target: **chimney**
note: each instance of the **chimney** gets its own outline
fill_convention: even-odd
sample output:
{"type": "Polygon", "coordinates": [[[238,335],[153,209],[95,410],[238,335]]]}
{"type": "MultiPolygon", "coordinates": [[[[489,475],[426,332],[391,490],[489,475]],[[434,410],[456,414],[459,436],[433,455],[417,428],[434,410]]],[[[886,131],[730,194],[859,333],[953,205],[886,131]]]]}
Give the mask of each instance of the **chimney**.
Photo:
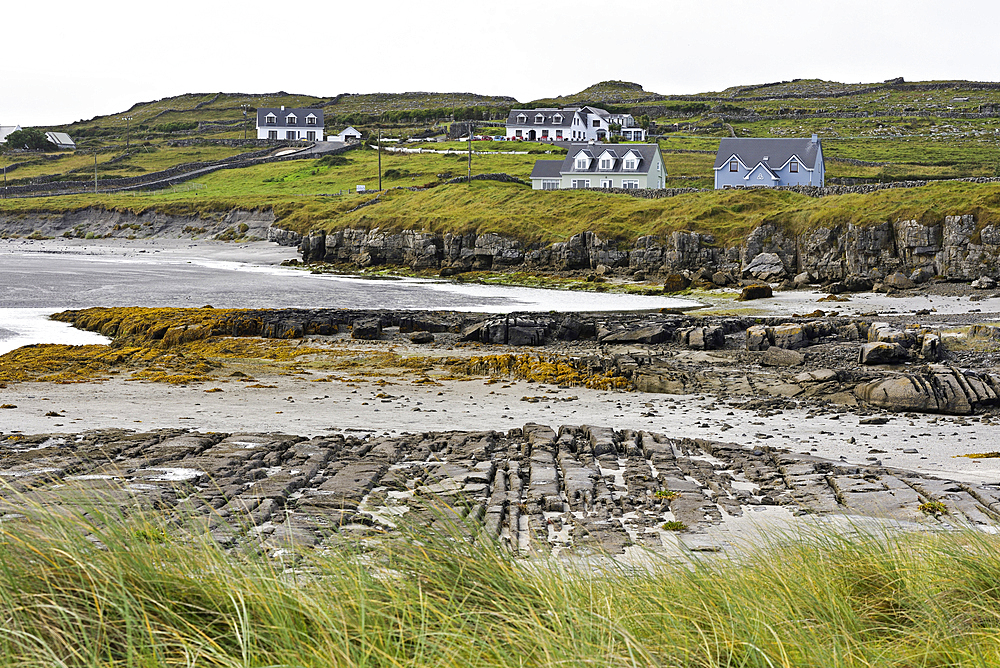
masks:
{"type": "Polygon", "coordinates": [[[818,139],[818,135],[814,133],[813,132],[811,139],[812,143],[816,144],[819,140],[818,139]]]}
{"type": "Polygon", "coordinates": [[[281,111],[284,111],[285,110],[285,106],[283,104],[280,108],[281,111]]]}

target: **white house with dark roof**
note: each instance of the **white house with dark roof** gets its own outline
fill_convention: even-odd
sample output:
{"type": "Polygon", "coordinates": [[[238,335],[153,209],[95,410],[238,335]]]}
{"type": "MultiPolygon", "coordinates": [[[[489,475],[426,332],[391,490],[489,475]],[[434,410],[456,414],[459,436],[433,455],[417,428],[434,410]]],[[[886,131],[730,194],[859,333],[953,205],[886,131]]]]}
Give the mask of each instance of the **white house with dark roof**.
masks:
{"type": "Polygon", "coordinates": [[[506,125],[507,140],[545,141],[570,141],[574,142],[603,141],[611,136],[610,124],[615,124],[621,127],[620,133],[627,140],[644,141],[646,136],[645,131],[639,128],[630,114],[613,114],[597,107],[585,106],[581,107],[526,109],[515,109],[510,112],[506,125]]]}
{"type": "Polygon", "coordinates": [[[715,189],[755,187],[770,187],[800,185],[824,186],[825,170],[820,139],[814,133],[811,138],[723,138],[714,164],[715,180],[715,189]]]}
{"type": "Polygon", "coordinates": [[[571,145],[564,160],[540,160],[535,163],[531,176],[532,188],[538,190],[575,189],[586,188],[659,189],[665,186],[666,170],[658,145],[652,144],[610,144],[589,143],[571,145]]]}
{"type": "Polygon", "coordinates": [[[324,114],[322,109],[316,108],[287,108],[283,106],[279,108],[258,108],[257,113],[257,139],[284,140],[324,141],[324,114]]]}

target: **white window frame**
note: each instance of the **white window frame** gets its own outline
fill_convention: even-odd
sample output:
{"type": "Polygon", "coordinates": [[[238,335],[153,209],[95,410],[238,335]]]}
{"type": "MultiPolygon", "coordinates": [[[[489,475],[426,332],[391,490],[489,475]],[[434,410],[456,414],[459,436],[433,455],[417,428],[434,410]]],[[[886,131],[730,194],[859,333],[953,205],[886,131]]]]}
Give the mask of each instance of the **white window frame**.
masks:
{"type": "Polygon", "coordinates": [[[638,160],[633,157],[627,157],[623,162],[623,170],[634,171],[638,169],[638,160]]]}
{"type": "Polygon", "coordinates": [[[271,140],[277,140],[277,130],[269,130],[268,133],[268,139],[271,140]]]}
{"type": "Polygon", "coordinates": [[[306,117],[306,125],[311,125],[315,126],[316,125],[317,117],[311,114],[310,115],[306,117]]]}
{"type": "Polygon", "coordinates": [[[276,123],[276,116],[273,114],[268,114],[265,118],[265,124],[268,125],[275,125],[276,123]]]}
{"type": "Polygon", "coordinates": [[[516,118],[516,122],[519,124],[526,124],[527,120],[527,118],[525,114],[519,114],[516,118]]]}
{"type": "Polygon", "coordinates": [[[556,190],[560,189],[561,182],[558,180],[545,179],[547,180],[542,180],[541,187],[542,190],[556,190]]]}
{"type": "Polygon", "coordinates": [[[534,119],[534,123],[537,124],[542,124],[544,121],[544,114],[539,113],[535,115],[534,119]]]}
{"type": "Polygon", "coordinates": [[[600,163],[600,171],[606,171],[612,169],[613,165],[613,160],[610,158],[601,158],[600,163]]]}
{"type": "Polygon", "coordinates": [[[628,180],[623,180],[621,188],[625,189],[639,189],[639,180],[630,179],[628,180]]]}
{"type": "Polygon", "coordinates": [[[553,124],[561,124],[564,117],[560,114],[555,114],[557,115],[554,115],[552,120],[553,124]]]}
{"type": "Polygon", "coordinates": [[[297,125],[297,117],[293,114],[288,114],[285,118],[285,125],[297,125]]]}
{"type": "Polygon", "coordinates": [[[590,188],[590,179],[572,179],[572,188],[577,189],[590,188]]]}
{"type": "Polygon", "coordinates": [[[589,165],[589,161],[587,157],[581,156],[575,159],[574,167],[577,169],[587,169],[589,165]]]}

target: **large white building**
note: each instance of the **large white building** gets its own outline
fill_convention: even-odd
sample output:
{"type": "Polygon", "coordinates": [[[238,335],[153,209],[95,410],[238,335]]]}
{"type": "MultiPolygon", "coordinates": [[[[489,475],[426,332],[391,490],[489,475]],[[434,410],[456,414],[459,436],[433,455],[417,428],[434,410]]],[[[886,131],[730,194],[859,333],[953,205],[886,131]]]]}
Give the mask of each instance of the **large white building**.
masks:
{"type": "Polygon", "coordinates": [[[257,110],[257,139],[284,140],[324,141],[324,114],[322,109],[316,108],[287,108],[283,106],[279,108],[261,108],[257,110]]]}
{"type": "Polygon", "coordinates": [[[570,141],[574,142],[603,141],[611,137],[611,125],[621,126],[618,132],[624,139],[632,141],[644,141],[646,137],[645,131],[637,125],[634,118],[629,114],[614,114],[596,107],[585,106],[564,108],[516,109],[511,111],[506,122],[506,135],[508,140],[547,141],[570,141]]]}

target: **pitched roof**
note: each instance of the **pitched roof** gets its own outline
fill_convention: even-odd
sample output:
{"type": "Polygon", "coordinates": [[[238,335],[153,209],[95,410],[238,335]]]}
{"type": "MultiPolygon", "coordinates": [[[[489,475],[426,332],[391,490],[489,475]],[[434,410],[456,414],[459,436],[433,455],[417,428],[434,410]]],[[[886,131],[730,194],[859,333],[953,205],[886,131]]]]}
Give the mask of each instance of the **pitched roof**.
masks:
{"type": "Polygon", "coordinates": [[[76,144],[67,133],[50,131],[46,133],[47,139],[53,144],[59,148],[76,148],[76,144]]]}
{"type": "Polygon", "coordinates": [[[0,126],[0,142],[5,142],[7,136],[13,132],[22,129],[18,124],[13,126],[0,126]]]}
{"type": "Polygon", "coordinates": [[[654,144],[574,144],[569,147],[567,156],[562,162],[561,173],[607,173],[648,174],[655,158],[659,153],[659,147],[654,144]],[[580,148],[592,157],[603,154],[607,150],[614,151],[619,157],[615,159],[611,169],[599,169],[599,160],[592,160],[588,169],[575,169],[574,159],[581,152],[580,148]],[[635,152],[640,158],[638,168],[634,170],[623,170],[623,157],[630,152],[635,152]]]}
{"type": "Polygon", "coordinates": [[[285,118],[290,115],[294,115],[297,121],[294,127],[297,128],[305,126],[304,119],[311,114],[315,116],[317,120],[315,126],[322,126],[324,123],[324,113],[322,109],[316,108],[295,108],[285,107],[284,109],[278,108],[259,108],[257,111],[257,127],[272,127],[276,128],[291,127],[285,124],[285,118]],[[274,115],[276,119],[276,123],[269,125],[265,122],[265,118],[270,114],[274,115]]]}
{"type": "Polygon", "coordinates": [[[516,125],[528,126],[545,125],[554,125],[567,126],[571,125],[571,119],[575,112],[570,110],[551,108],[542,108],[540,109],[513,109],[509,114],[507,121],[507,126],[516,125]],[[543,119],[541,123],[536,123],[535,119],[538,114],[542,115],[543,119]],[[522,114],[526,117],[524,122],[518,122],[517,117],[522,114]],[[553,119],[558,115],[562,117],[559,123],[553,119]]]}
{"type": "Polygon", "coordinates": [[[530,178],[559,178],[561,169],[564,162],[563,160],[539,160],[535,162],[530,178]]]}
{"type": "Polygon", "coordinates": [[[726,165],[733,155],[737,155],[744,165],[751,168],[762,162],[771,168],[778,168],[785,164],[793,155],[797,156],[802,165],[808,169],[815,169],[821,143],[818,138],[814,143],[810,138],[722,138],[713,169],[718,169],[726,165]]]}

